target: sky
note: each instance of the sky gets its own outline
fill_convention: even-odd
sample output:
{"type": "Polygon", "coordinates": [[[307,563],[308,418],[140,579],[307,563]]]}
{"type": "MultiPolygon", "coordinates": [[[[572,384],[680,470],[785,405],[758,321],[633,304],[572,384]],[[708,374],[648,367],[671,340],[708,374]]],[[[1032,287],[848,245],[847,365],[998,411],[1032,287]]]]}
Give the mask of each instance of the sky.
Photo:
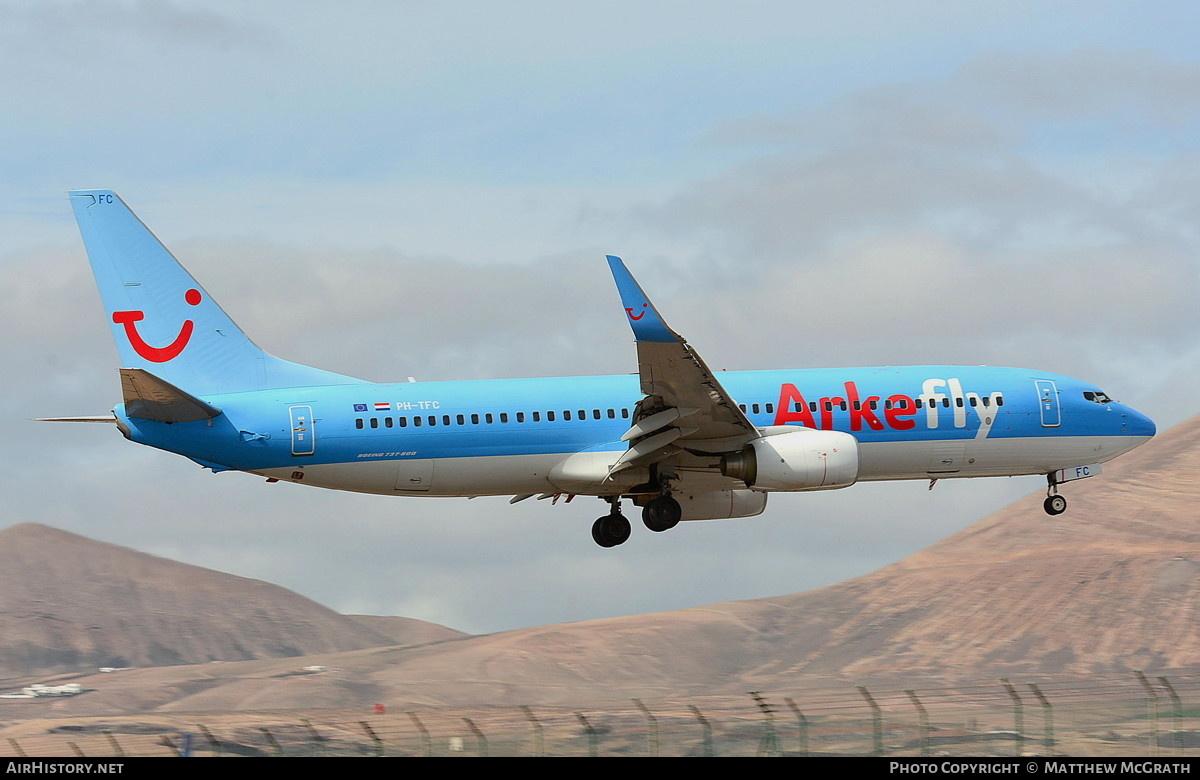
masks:
{"type": "Polygon", "coordinates": [[[406,499],[317,490],[236,473],[211,474],[183,458],[128,443],[110,426],[31,423],[30,417],[105,413],[120,400],[117,357],[65,193],[72,188],[114,188],[261,347],[289,359],[379,382],[635,372],[635,351],[603,255],[621,254],[666,318],[717,369],[923,364],[1018,365],[1084,377],[1168,427],[1198,412],[1189,389],[1200,383],[1200,53],[1194,45],[1200,6],[1184,2],[859,2],[835,8],[820,2],[56,2],[0,2],[1,102],[0,286],[4,389],[0,395],[0,527],[30,521],[289,588],[341,612],[408,616],[478,633],[800,592],[856,576],[900,559],[1045,486],[1040,477],[860,485],[821,494],[773,495],[763,517],[688,523],[660,535],[639,528],[621,548],[597,548],[589,527],[607,506],[593,498],[508,504],[506,498],[406,499]]]}

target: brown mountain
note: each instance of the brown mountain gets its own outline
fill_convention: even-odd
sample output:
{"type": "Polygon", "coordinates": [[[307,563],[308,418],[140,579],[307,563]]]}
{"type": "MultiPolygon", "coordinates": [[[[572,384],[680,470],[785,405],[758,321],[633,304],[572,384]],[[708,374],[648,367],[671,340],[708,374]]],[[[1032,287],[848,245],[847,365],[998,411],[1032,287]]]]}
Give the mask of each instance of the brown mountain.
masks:
{"type": "Polygon", "coordinates": [[[10,676],[111,666],[154,666],[304,655],[394,644],[387,631],[378,631],[275,585],[187,565],[36,524],[20,524],[0,532],[0,675],[10,676]]]}

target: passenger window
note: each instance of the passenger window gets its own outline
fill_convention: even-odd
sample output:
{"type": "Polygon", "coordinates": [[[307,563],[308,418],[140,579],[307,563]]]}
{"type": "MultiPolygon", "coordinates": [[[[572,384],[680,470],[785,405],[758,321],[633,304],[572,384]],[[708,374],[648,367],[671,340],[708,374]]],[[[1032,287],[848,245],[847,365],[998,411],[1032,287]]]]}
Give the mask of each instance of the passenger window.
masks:
{"type": "Polygon", "coordinates": [[[442,420],[442,424],[446,426],[448,426],[452,423],[450,421],[451,419],[449,415],[443,415],[442,420]]]}
{"type": "Polygon", "coordinates": [[[399,427],[403,428],[407,426],[408,422],[408,418],[404,417],[401,417],[398,419],[399,427]]]}
{"type": "Polygon", "coordinates": [[[555,422],[556,415],[554,411],[547,411],[547,421],[551,422],[555,422]]]}
{"type": "Polygon", "coordinates": [[[478,413],[472,413],[471,416],[471,424],[476,425],[480,424],[480,419],[478,413]]]}
{"type": "Polygon", "coordinates": [[[393,419],[389,417],[383,418],[385,427],[389,428],[393,428],[394,423],[393,419]]]}
{"type": "Polygon", "coordinates": [[[492,413],[485,413],[484,418],[486,424],[493,424],[494,418],[492,413]]]}
{"type": "Polygon", "coordinates": [[[355,421],[355,425],[357,429],[364,429],[364,420],[361,418],[357,418],[355,421]]]}
{"type": "Polygon", "coordinates": [[[461,426],[465,424],[465,416],[459,413],[456,417],[456,421],[457,425],[461,426]]]}
{"type": "Polygon", "coordinates": [[[629,419],[630,415],[629,409],[625,408],[621,408],[621,417],[624,419],[629,419]]]}
{"type": "Polygon", "coordinates": [[[371,418],[370,421],[370,427],[374,429],[374,428],[378,428],[379,426],[378,418],[371,418]]]}
{"type": "Polygon", "coordinates": [[[429,426],[436,426],[437,422],[436,416],[430,415],[427,419],[429,426]]]}
{"type": "Polygon", "coordinates": [[[607,408],[607,415],[609,419],[614,419],[616,418],[616,414],[614,409],[613,408],[609,408],[608,410],[607,408]]]}
{"type": "Polygon", "coordinates": [[[499,413],[499,422],[504,424],[508,423],[508,413],[499,413]]]}
{"type": "Polygon", "coordinates": [[[521,423],[525,422],[525,416],[524,412],[516,412],[516,422],[521,423]]]}
{"type": "Polygon", "coordinates": [[[533,412],[532,413],[532,421],[535,422],[540,422],[540,413],[539,411],[535,411],[533,412]]]}
{"type": "Polygon", "coordinates": [[[569,421],[572,419],[570,410],[564,410],[563,413],[563,418],[565,421],[569,421]]]}
{"type": "Polygon", "coordinates": [[[413,421],[414,427],[421,427],[423,423],[422,422],[422,418],[419,416],[414,416],[413,421]]]}

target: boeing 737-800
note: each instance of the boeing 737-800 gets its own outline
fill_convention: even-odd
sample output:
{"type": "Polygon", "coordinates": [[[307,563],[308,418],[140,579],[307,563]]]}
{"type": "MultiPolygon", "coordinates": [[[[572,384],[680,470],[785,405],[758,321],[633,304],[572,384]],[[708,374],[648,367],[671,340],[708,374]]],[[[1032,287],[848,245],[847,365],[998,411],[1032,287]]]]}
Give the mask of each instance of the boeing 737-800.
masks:
{"type": "Polygon", "coordinates": [[[1057,485],[1099,473],[1100,464],[1141,445],[1156,433],[1153,421],[1086,382],[1043,371],[995,367],[927,366],[712,372],[689,343],[671,329],[618,257],[607,259],[637,346],[637,375],[376,384],[273,357],[254,344],[120,199],[109,190],[79,190],[69,195],[120,354],[123,399],[110,416],[42,419],[113,422],[128,439],[185,456],[214,472],[236,470],[303,485],[396,496],[513,496],[512,501],[565,494],[599,496],[611,506],[591,527],[595,542],[608,548],[625,542],[632,529],[621,511],[622,500],[641,508],[643,522],[652,531],[666,531],[682,520],[746,517],[763,513],[769,493],[840,489],[862,481],[1044,475],[1048,482],[1045,511],[1058,515],[1067,507],[1057,485]]]}

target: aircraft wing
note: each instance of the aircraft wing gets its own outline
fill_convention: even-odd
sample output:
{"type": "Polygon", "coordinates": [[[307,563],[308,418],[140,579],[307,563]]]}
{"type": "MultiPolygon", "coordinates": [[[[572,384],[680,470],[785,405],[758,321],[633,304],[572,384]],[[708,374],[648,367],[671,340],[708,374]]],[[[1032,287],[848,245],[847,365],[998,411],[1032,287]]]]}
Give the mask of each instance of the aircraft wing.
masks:
{"type": "Polygon", "coordinates": [[[725,390],[695,350],[678,334],[670,329],[619,257],[610,254],[607,258],[636,341],[642,393],[646,394],[635,410],[634,424],[622,439],[632,442],[629,449],[614,466],[611,473],[659,461],[681,450],[714,453],[740,450],[750,439],[758,437],[760,433],[725,390]]]}

